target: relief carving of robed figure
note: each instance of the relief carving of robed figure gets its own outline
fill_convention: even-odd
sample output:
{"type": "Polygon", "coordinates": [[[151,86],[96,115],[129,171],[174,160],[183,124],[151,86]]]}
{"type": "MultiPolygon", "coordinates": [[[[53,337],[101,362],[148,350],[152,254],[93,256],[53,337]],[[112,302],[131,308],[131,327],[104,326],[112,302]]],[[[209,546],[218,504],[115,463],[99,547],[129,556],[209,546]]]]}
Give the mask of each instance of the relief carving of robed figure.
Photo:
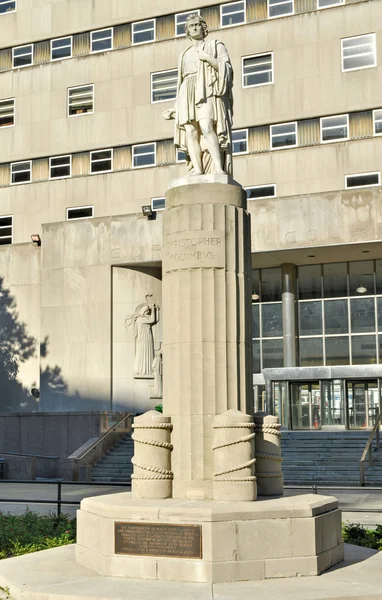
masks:
{"type": "Polygon", "coordinates": [[[187,154],[187,167],[192,175],[212,173],[226,173],[232,176],[232,129],[233,99],[232,95],[233,73],[231,62],[224,44],[214,39],[206,39],[208,32],[206,22],[197,14],[192,14],[187,18],[185,26],[186,34],[193,44],[180,55],[178,70],[178,89],[175,107],[163,113],[166,119],[175,119],[175,130],[174,145],[187,154]]]}
{"type": "Polygon", "coordinates": [[[133,326],[133,333],[135,341],[134,376],[153,376],[153,371],[152,367],[154,358],[154,342],[152,328],[159,320],[159,307],[152,302],[152,296],[146,296],[146,302],[137,306],[134,314],[128,316],[125,321],[125,327],[133,326]]]}

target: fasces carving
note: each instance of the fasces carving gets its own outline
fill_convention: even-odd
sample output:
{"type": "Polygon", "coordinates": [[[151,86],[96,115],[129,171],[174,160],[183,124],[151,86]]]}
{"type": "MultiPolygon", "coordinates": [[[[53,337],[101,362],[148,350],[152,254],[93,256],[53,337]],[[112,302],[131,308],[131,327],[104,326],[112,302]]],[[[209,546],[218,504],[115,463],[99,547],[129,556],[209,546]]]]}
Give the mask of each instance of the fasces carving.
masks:
{"type": "Polygon", "coordinates": [[[173,270],[206,267],[225,268],[225,239],[224,232],[218,230],[204,231],[188,231],[166,235],[164,241],[163,263],[162,267],[166,273],[173,270]]]}
{"type": "Polygon", "coordinates": [[[134,441],[134,456],[132,460],[134,468],[132,479],[132,493],[134,498],[167,498],[172,496],[172,483],[173,475],[171,469],[171,452],[173,447],[170,441],[172,427],[171,419],[154,410],[153,410],[135,418],[132,426],[134,430],[132,437],[134,441]]]}
{"type": "Polygon", "coordinates": [[[126,328],[132,326],[133,332],[135,342],[134,375],[144,377],[153,375],[152,367],[154,358],[154,342],[152,328],[159,320],[159,306],[153,303],[151,295],[146,295],[146,303],[139,304],[136,308],[134,313],[126,318],[125,323],[126,328]]]}
{"type": "Polygon", "coordinates": [[[163,363],[162,350],[160,349],[155,351],[155,356],[152,365],[152,369],[154,377],[154,381],[152,386],[152,390],[150,394],[150,398],[157,399],[161,399],[163,396],[163,363]]]}
{"type": "Polygon", "coordinates": [[[248,501],[256,500],[257,493],[256,480],[254,473],[255,462],[254,451],[254,438],[255,438],[253,417],[237,410],[231,409],[215,417],[213,426],[214,432],[214,443],[213,447],[214,457],[213,498],[217,500],[248,501]]]}
{"type": "Polygon", "coordinates": [[[232,127],[233,99],[232,95],[233,73],[231,62],[224,44],[214,39],[205,40],[208,34],[207,23],[196,13],[188,16],[185,26],[186,35],[193,44],[182,53],[179,60],[177,101],[174,108],[163,112],[165,119],[175,119],[175,133],[174,140],[175,146],[186,153],[188,170],[195,175],[211,173],[227,173],[232,175],[232,127]]]}
{"type": "Polygon", "coordinates": [[[281,465],[282,459],[281,455],[280,440],[281,435],[280,430],[281,426],[278,422],[277,417],[261,412],[254,415],[256,437],[255,442],[256,470],[258,493],[259,496],[271,496],[283,494],[283,475],[281,469],[281,465]]]}

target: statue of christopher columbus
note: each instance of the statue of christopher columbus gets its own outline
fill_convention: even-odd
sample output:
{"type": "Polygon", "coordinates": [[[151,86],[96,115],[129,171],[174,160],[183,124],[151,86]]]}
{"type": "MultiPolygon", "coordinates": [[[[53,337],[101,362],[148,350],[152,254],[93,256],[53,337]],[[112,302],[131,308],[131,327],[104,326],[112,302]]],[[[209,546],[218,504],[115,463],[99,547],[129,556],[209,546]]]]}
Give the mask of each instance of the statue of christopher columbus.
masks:
{"type": "Polygon", "coordinates": [[[232,124],[233,102],[232,94],[233,76],[232,66],[224,44],[214,39],[206,39],[208,32],[206,22],[196,13],[188,16],[185,26],[186,34],[193,44],[180,55],[178,71],[178,87],[176,103],[174,108],[164,112],[165,119],[175,119],[175,133],[174,140],[175,146],[187,154],[187,166],[192,175],[212,173],[226,173],[232,176],[232,124]]]}

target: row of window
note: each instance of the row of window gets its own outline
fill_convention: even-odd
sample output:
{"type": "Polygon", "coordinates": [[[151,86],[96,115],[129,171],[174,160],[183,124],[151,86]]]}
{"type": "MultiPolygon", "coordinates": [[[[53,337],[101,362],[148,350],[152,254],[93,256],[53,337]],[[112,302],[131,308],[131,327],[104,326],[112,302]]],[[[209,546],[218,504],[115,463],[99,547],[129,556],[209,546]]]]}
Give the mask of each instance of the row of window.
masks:
{"type": "MultiPolygon", "coordinates": [[[[348,38],[341,39],[342,71],[349,71],[373,67],[377,65],[376,46],[376,37],[374,33],[348,38]]],[[[274,69],[273,52],[265,54],[259,54],[250,56],[242,57],[242,87],[245,88],[266,85],[274,83],[274,69]]],[[[176,68],[151,74],[151,102],[154,103],[172,100],[176,98],[177,88],[177,80],[178,72],[176,68]]]]}
{"type": "MultiPolygon", "coordinates": [[[[240,0],[231,3],[216,5],[220,13],[220,27],[222,28],[240,25],[247,23],[247,0],[240,0]]],[[[157,40],[157,19],[147,19],[147,20],[131,23],[131,45],[137,45],[151,43],[157,40]]],[[[90,53],[95,53],[113,50],[114,46],[114,28],[110,27],[89,32],[90,38],[90,53]]],[[[73,35],[63,37],[50,40],[50,61],[73,58],[73,35]]],[[[34,43],[21,46],[12,48],[12,68],[19,68],[34,65],[34,43]]],[[[267,15],[268,19],[294,14],[295,10],[294,0],[267,0],[267,15]]],[[[185,35],[185,21],[190,14],[201,13],[200,8],[189,11],[171,15],[174,19],[174,32],[172,37],[180,37],[185,35]]],[[[316,8],[321,9],[343,4],[346,0],[316,0],[316,8]]],[[[0,14],[16,10],[16,1],[0,0],[0,14]]]]}
{"type": "MultiPolygon", "coordinates": [[[[350,139],[349,130],[349,114],[320,118],[320,143],[327,143],[341,141],[345,141],[350,139]]],[[[298,122],[271,125],[269,130],[270,136],[270,148],[275,150],[287,147],[294,147],[298,146],[298,122]]],[[[233,154],[243,154],[248,153],[248,141],[249,131],[247,129],[233,131],[232,137],[233,154]]],[[[382,109],[377,109],[372,112],[373,124],[373,135],[378,136],[382,135],[382,109]]]]}
{"type": "MultiPolygon", "coordinates": [[[[382,362],[382,260],[367,260],[347,263],[336,263],[320,265],[307,265],[298,267],[298,323],[300,358],[300,366],[362,364],[382,362]]],[[[262,368],[283,366],[283,334],[281,297],[282,291],[281,268],[253,270],[253,287],[252,330],[254,357],[254,372],[260,372],[262,368]]]]}
{"type": "MultiPolygon", "coordinates": [[[[136,169],[157,166],[157,142],[135,145],[131,146],[131,168],[136,169]]],[[[114,149],[105,149],[89,152],[89,167],[87,171],[90,174],[108,173],[114,170],[113,161],[114,149]]],[[[64,155],[49,158],[49,174],[48,179],[60,179],[72,177],[72,155],[64,155]]],[[[381,185],[380,171],[345,175],[345,189],[372,187],[381,185]]],[[[9,163],[10,185],[32,182],[32,160],[9,163]]],[[[253,186],[246,188],[248,199],[269,198],[276,197],[276,184],[267,184],[259,186],[253,186]]],[[[185,154],[177,149],[175,162],[180,163],[185,161],[185,154]]],[[[81,153],[82,174],[87,174],[84,170],[84,153],[81,153]]],[[[127,170],[126,160],[124,168],[115,170],[127,170]]],[[[7,185],[3,178],[2,185],[7,185]]],[[[3,168],[8,166],[3,164],[3,168]]]]}
{"type": "MultiPolygon", "coordinates": [[[[4,216],[0,216],[0,245],[7,245],[13,243],[13,215],[8,215],[4,216]]],[[[72,207],[66,209],[66,220],[79,220],[94,217],[94,206],[82,206],[80,207],[72,207]]]]}
{"type": "MultiPolygon", "coordinates": [[[[373,173],[367,173],[352,175],[345,175],[345,189],[380,186],[380,172],[375,172],[373,173]]],[[[251,200],[273,198],[277,196],[276,191],[276,184],[268,184],[264,185],[244,187],[248,199],[251,200]]],[[[151,205],[153,211],[165,210],[165,197],[160,197],[158,198],[152,198],[151,205]]]]}
{"type": "MultiPolygon", "coordinates": [[[[382,259],[369,260],[298,266],[297,271],[297,293],[299,301],[306,300],[341,298],[374,295],[382,296],[382,259]]],[[[280,267],[252,271],[253,294],[252,298],[254,302],[266,303],[271,302],[278,302],[282,300],[282,275],[280,267]]],[[[370,250],[363,250],[366,255],[370,250]]],[[[382,304],[381,306],[381,318],[382,316],[382,304]]]]}

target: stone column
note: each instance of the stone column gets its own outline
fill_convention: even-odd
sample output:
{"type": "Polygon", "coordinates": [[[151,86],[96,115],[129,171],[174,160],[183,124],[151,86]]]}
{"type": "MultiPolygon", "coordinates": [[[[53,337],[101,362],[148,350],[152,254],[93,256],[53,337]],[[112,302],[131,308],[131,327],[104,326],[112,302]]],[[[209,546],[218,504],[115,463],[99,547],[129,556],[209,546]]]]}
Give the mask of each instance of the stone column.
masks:
{"type": "Polygon", "coordinates": [[[259,496],[271,496],[283,494],[283,475],[281,467],[282,462],[280,442],[280,432],[281,426],[278,422],[278,418],[272,415],[269,415],[264,412],[259,412],[254,415],[255,429],[256,434],[255,439],[255,448],[257,487],[259,496]]]}
{"type": "Polygon", "coordinates": [[[134,471],[132,477],[132,497],[137,498],[153,498],[160,499],[172,497],[171,446],[171,419],[154,410],[151,410],[135,418],[132,426],[134,430],[132,437],[134,441],[134,456],[132,460],[134,471]]]}
{"type": "Polygon", "coordinates": [[[229,410],[215,417],[214,422],[214,462],[213,499],[224,501],[256,501],[257,493],[255,470],[255,444],[254,421],[253,417],[236,410],[229,410]]]}
{"type": "Polygon", "coordinates": [[[298,366],[299,362],[298,337],[297,292],[297,269],[295,265],[287,263],[281,265],[282,271],[282,307],[283,329],[283,337],[284,367],[293,367],[298,366]]]}
{"type": "Polygon", "coordinates": [[[163,286],[163,341],[164,387],[163,394],[164,414],[170,415],[173,426],[172,441],[173,445],[172,468],[174,473],[173,496],[179,498],[212,498],[213,456],[213,417],[230,409],[252,412],[251,290],[250,231],[250,218],[246,208],[246,195],[241,187],[226,175],[189,178],[176,183],[166,194],[166,209],[164,217],[163,286]]]}

